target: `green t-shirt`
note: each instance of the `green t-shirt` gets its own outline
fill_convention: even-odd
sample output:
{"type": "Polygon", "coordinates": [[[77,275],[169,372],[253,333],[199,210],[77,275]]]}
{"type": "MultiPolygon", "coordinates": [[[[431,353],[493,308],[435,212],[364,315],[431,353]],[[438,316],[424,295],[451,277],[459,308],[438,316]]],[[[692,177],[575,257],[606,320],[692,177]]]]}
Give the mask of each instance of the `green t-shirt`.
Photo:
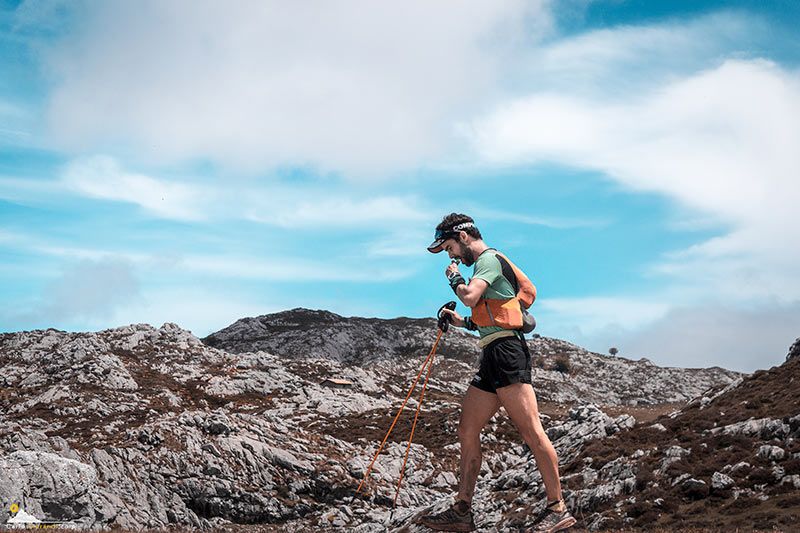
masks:
{"type": "MultiPolygon", "coordinates": [[[[501,299],[505,300],[516,296],[513,286],[502,274],[502,266],[496,255],[498,251],[491,249],[487,249],[476,259],[472,279],[478,278],[487,282],[488,286],[482,296],[488,299],[501,299]]],[[[478,327],[478,331],[481,338],[498,331],[504,331],[504,328],[493,326],[486,327],[478,327]]]]}

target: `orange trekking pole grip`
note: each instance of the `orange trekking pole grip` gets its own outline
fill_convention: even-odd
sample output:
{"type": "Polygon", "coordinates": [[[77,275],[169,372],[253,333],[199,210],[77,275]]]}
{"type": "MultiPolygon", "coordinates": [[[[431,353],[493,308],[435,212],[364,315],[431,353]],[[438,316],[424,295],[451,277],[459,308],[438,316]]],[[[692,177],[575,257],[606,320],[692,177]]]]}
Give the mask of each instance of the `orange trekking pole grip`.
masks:
{"type": "Polygon", "coordinates": [[[405,407],[418,382],[420,377],[434,354],[440,338],[443,332],[440,328],[433,347],[429,353],[418,373],[409,391],[383,440],[369,465],[365,474],[356,491],[357,495],[367,479],[378,456],[382,450],[405,407]]]}

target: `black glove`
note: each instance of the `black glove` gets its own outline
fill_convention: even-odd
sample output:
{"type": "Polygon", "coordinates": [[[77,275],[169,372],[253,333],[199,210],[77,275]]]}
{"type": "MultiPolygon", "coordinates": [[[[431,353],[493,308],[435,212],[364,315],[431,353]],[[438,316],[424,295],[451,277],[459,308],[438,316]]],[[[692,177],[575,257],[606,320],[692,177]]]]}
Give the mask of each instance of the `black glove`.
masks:
{"type": "Polygon", "coordinates": [[[459,272],[455,272],[448,276],[448,281],[453,291],[457,296],[457,287],[460,285],[467,285],[463,277],[459,272]]]}
{"type": "Polygon", "coordinates": [[[449,326],[452,322],[452,315],[443,311],[447,309],[454,311],[456,307],[456,301],[450,301],[441,307],[437,313],[438,321],[438,326],[443,332],[447,332],[449,326]]]}

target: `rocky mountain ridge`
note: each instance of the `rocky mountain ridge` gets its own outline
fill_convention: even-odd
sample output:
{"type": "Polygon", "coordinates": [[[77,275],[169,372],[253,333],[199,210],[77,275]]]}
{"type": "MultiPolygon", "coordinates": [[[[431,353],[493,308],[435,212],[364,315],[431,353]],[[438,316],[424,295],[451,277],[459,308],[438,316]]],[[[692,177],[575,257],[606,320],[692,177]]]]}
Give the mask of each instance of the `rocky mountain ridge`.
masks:
{"type": "MultiPolygon", "coordinates": [[[[418,513],[448,505],[456,483],[458,405],[473,367],[457,356],[437,357],[396,510],[390,510],[415,403],[413,397],[370,477],[365,498],[351,496],[436,334],[430,320],[409,343],[427,346],[423,354],[386,357],[379,354],[367,364],[347,364],[354,359],[274,354],[263,350],[230,352],[209,346],[172,323],[158,328],[140,324],[93,333],[72,333],[48,330],[0,334],[0,505],[21,504],[30,514],[88,527],[143,528],[173,525],[247,530],[249,524],[265,524],[269,531],[424,531],[413,523],[418,513]],[[326,380],[345,376],[350,386],[326,380]]],[[[726,374],[688,406],[658,420],[637,421],[623,410],[632,402],[648,405],[647,389],[639,387],[626,392],[612,387],[604,407],[582,403],[566,406],[542,399],[543,420],[563,463],[565,496],[585,527],[640,526],[642,518],[661,520],[691,501],[724,505],[741,500],[751,509],[794,501],[795,416],[762,416],[768,405],[730,411],[735,399],[759,397],[787,389],[800,361],[794,358],[783,383],[771,380],[783,367],[749,377],[726,374]],[[737,461],[708,473],[691,461],[704,458],[702,445],[722,446],[726,427],[746,427],[747,440],[723,455],[737,461]],[[705,499],[690,499],[689,478],[710,486],[717,471],[733,479],[725,500],[711,489],[705,499]],[[704,441],[690,442],[681,428],[694,425],[704,441]],[[662,456],[684,458],[661,473],[662,456]],[[714,422],[695,417],[714,412],[714,422]],[[748,388],[758,380],[770,378],[758,387],[748,388]],[[744,471],[740,461],[755,466],[744,471]]],[[[531,456],[502,412],[492,419],[483,438],[485,459],[475,501],[482,531],[511,531],[536,519],[544,490],[531,456]]],[[[656,365],[588,353],[556,339],[531,339],[533,353],[549,353],[535,378],[558,385],[540,394],[555,399],[562,390],[576,397],[583,392],[574,382],[589,378],[596,358],[614,370],[607,375],[641,372],[656,365]],[[550,369],[550,359],[567,353],[573,374],[550,369]]],[[[474,339],[451,330],[442,351],[477,350],[474,339]]],[[[780,396],[785,413],[800,413],[790,401],[780,396]]],[[[299,340],[284,344],[298,351],[299,340]]],[[[777,518],[792,518],[791,509],[777,518]]]]}
{"type": "MultiPolygon", "coordinates": [[[[435,319],[400,319],[346,318],[327,311],[294,309],[289,311],[238,320],[231,325],[202,339],[205,344],[233,353],[263,350],[289,359],[322,358],[338,361],[353,367],[376,366],[386,362],[424,356],[432,345],[436,329],[435,319]]],[[[539,397],[553,402],[642,405],[686,402],[714,386],[729,383],[741,377],[740,373],[719,368],[691,369],[660,367],[645,359],[635,360],[594,353],[562,340],[535,335],[528,342],[534,361],[534,379],[539,397]],[[561,372],[553,371],[559,364],[566,365],[561,372]]],[[[464,363],[463,372],[448,377],[468,381],[481,356],[476,337],[458,328],[451,328],[438,350],[441,357],[464,363]]]]}

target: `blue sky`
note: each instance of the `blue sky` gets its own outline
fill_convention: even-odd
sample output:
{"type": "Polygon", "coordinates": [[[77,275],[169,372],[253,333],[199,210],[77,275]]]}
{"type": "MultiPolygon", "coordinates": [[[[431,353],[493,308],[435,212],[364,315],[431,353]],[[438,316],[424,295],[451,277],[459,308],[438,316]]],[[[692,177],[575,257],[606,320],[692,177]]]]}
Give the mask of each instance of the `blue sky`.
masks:
{"type": "Polygon", "coordinates": [[[51,327],[82,332],[138,322],[175,322],[202,337],[241,318],[297,307],[324,308],[347,316],[429,316],[452,295],[442,275],[448,261],[425,250],[442,215],[455,211],[473,215],[489,244],[508,253],[535,281],[540,293],[534,308],[541,334],[563,338],[602,352],[615,345],[627,357],[676,366],[718,366],[747,371],[779,364],[800,330],[800,230],[795,218],[800,196],[800,7],[794,2],[519,1],[406,3],[391,10],[371,2],[286,3],[282,2],[1,2],[0,17],[0,331],[51,327]]]}

